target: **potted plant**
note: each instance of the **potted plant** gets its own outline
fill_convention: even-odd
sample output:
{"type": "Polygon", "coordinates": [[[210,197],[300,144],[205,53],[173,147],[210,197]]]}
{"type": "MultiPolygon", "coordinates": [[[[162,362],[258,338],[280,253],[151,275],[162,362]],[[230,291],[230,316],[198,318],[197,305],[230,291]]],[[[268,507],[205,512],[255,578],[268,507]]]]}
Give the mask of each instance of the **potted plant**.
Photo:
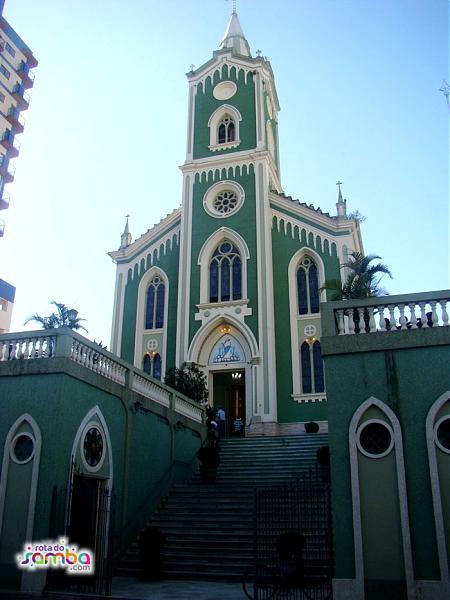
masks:
{"type": "Polygon", "coordinates": [[[217,447],[203,446],[198,450],[198,458],[200,465],[200,474],[203,481],[215,481],[216,477],[217,469],[220,463],[220,458],[219,451],[217,447]]]}
{"type": "Polygon", "coordinates": [[[304,426],[306,433],[317,433],[319,430],[319,424],[315,422],[308,422],[304,424],[304,426]]]}

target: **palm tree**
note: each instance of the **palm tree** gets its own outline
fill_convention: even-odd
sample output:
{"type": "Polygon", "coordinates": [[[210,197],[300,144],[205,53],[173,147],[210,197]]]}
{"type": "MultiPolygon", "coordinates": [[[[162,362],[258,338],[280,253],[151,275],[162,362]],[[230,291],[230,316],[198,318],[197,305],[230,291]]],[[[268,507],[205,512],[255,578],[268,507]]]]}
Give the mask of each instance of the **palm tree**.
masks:
{"type": "Polygon", "coordinates": [[[27,319],[24,324],[26,324],[31,321],[35,321],[41,325],[43,329],[49,329],[66,327],[75,330],[83,330],[87,333],[86,328],[80,322],[85,320],[78,317],[78,312],[74,309],[69,309],[65,304],[52,301],[51,304],[57,307],[57,313],[54,312],[48,316],[42,317],[36,313],[27,319]]]}
{"type": "Polygon", "coordinates": [[[349,271],[344,282],[339,279],[327,280],[322,288],[330,291],[330,301],[358,299],[387,295],[389,294],[385,289],[380,286],[380,281],[383,276],[388,275],[392,280],[392,275],[388,267],[384,263],[370,264],[375,260],[382,259],[377,255],[369,255],[365,256],[358,252],[351,252],[349,260],[340,267],[349,269],[349,271]]]}

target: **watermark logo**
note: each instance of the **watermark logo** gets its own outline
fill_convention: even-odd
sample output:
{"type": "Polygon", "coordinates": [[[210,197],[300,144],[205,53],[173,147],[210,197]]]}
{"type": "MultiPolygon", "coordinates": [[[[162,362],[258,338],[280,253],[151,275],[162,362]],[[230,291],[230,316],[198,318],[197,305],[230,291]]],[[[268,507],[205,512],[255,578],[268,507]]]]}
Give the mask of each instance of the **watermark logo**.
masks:
{"type": "Polygon", "coordinates": [[[65,569],[68,574],[81,575],[83,574],[90,575],[94,574],[94,555],[92,551],[84,548],[80,548],[74,544],[69,544],[68,540],[60,539],[57,541],[25,542],[22,553],[17,553],[15,557],[18,568],[25,570],[32,571],[43,569],[65,569]]]}

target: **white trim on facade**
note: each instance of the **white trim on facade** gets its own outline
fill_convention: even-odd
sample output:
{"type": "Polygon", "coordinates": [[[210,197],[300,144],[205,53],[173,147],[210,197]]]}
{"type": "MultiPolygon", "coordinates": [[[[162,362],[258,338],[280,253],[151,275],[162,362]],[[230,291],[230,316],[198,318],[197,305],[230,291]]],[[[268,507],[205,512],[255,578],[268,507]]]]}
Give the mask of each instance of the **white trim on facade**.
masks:
{"type": "Polygon", "coordinates": [[[208,126],[210,130],[210,142],[209,149],[214,151],[219,150],[237,147],[241,142],[239,133],[240,125],[240,121],[242,121],[242,116],[238,109],[229,104],[221,104],[211,115],[208,121],[208,126]],[[226,115],[230,116],[233,120],[235,128],[234,141],[219,143],[218,138],[218,129],[220,122],[226,115]]]}
{"type": "Polygon", "coordinates": [[[250,423],[255,414],[254,408],[255,402],[255,378],[259,362],[258,344],[251,330],[243,323],[232,317],[217,316],[195,334],[189,350],[187,361],[195,363],[200,367],[207,377],[209,393],[209,403],[213,406],[213,379],[214,373],[241,370],[245,370],[245,393],[246,415],[246,425],[250,423]],[[216,364],[209,364],[211,352],[224,333],[221,329],[222,325],[227,325],[231,328],[230,335],[238,341],[245,354],[245,359],[240,362],[235,362],[216,364]]]}
{"type": "MultiPolygon", "coordinates": [[[[298,314],[297,278],[296,276],[298,267],[305,256],[310,256],[316,265],[318,274],[319,291],[325,280],[325,270],[323,262],[319,254],[315,251],[305,246],[297,251],[292,257],[289,263],[288,270],[289,300],[290,323],[291,337],[292,373],[292,381],[293,389],[292,398],[296,400],[303,397],[301,375],[300,350],[301,345],[306,339],[300,340],[298,323],[303,320],[316,318],[320,325],[320,313],[314,313],[303,315],[298,314]]],[[[326,299],[326,292],[323,290],[319,292],[319,300],[323,303],[326,299]]],[[[320,340],[320,336],[316,338],[320,340]]]]}
{"type": "Polygon", "coordinates": [[[152,266],[141,279],[138,287],[136,320],[135,339],[134,366],[143,370],[143,361],[145,353],[143,345],[143,336],[146,334],[159,333],[163,332],[163,347],[158,349],[158,352],[161,356],[161,377],[163,381],[166,370],[167,339],[168,321],[168,307],[170,290],[168,277],[164,271],[158,267],[152,266]],[[164,317],[163,321],[164,325],[162,329],[144,329],[146,305],[146,297],[148,286],[155,275],[160,276],[165,286],[164,309],[164,317]]]}
{"type": "Polygon", "coordinates": [[[390,407],[375,397],[371,397],[358,407],[351,420],[349,427],[349,446],[353,515],[353,528],[355,555],[355,590],[358,594],[354,600],[364,600],[364,568],[363,539],[361,517],[360,490],[358,462],[357,430],[363,416],[371,406],[377,407],[387,418],[393,430],[396,467],[398,496],[405,576],[408,600],[416,600],[416,591],[414,579],[408,509],[406,481],[401,427],[397,417],[390,407]]]}
{"type": "Polygon", "coordinates": [[[447,543],[445,537],[443,508],[440,487],[439,472],[436,453],[435,433],[436,419],[439,412],[446,403],[450,401],[450,390],[443,394],[434,402],[429,411],[426,420],[426,435],[430,473],[430,478],[434,512],[435,528],[440,571],[441,575],[442,597],[450,598],[450,584],[449,557],[447,553],[447,543]]]}

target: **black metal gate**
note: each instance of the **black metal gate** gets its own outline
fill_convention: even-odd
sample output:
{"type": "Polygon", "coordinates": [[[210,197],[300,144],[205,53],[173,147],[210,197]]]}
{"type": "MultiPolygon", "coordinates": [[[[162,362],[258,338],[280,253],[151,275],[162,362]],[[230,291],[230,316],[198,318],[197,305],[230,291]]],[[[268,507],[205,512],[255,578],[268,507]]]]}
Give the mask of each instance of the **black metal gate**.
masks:
{"type": "Polygon", "coordinates": [[[106,481],[89,477],[79,474],[75,474],[69,489],[58,489],[55,485],[53,489],[51,519],[49,535],[51,540],[57,541],[62,538],[66,539],[69,544],[75,544],[80,548],[86,548],[94,552],[94,574],[75,575],[67,574],[63,569],[50,569],[48,573],[46,589],[63,591],[93,593],[108,596],[111,592],[111,586],[113,566],[113,539],[115,495],[106,485],[106,481]]]}
{"type": "Polygon", "coordinates": [[[329,480],[329,469],[317,467],[308,472],[300,479],[290,485],[256,489],[254,499],[254,564],[247,574],[244,589],[249,597],[259,600],[279,599],[300,600],[331,600],[332,556],[331,511],[329,480]]]}

